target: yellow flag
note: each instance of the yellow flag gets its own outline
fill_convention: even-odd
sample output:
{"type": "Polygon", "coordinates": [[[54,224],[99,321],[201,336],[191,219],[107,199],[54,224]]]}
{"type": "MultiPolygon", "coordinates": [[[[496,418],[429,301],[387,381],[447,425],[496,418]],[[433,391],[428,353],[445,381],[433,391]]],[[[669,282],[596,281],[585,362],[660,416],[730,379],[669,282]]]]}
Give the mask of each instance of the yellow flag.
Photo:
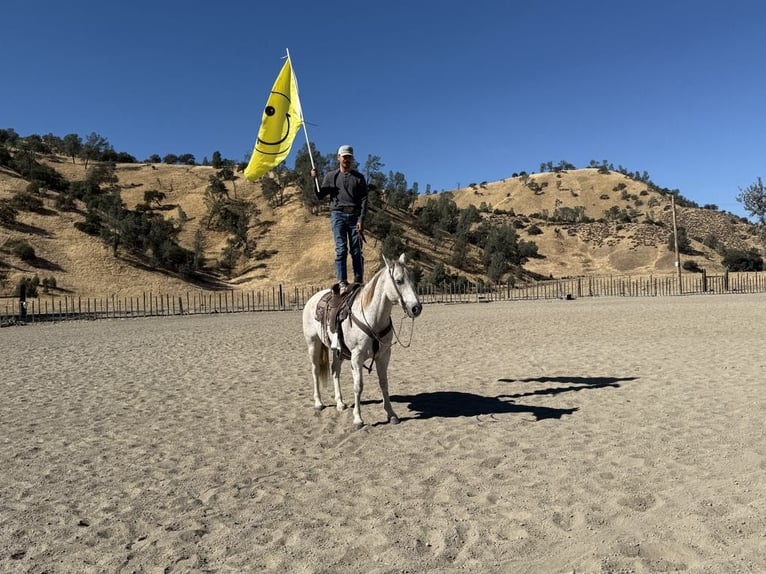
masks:
{"type": "Polygon", "coordinates": [[[249,181],[256,181],[284,160],[289,153],[293,142],[303,122],[302,114],[295,77],[288,57],[273,86],[263,112],[262,121],[252,155],[244,174],[249,181]]]}

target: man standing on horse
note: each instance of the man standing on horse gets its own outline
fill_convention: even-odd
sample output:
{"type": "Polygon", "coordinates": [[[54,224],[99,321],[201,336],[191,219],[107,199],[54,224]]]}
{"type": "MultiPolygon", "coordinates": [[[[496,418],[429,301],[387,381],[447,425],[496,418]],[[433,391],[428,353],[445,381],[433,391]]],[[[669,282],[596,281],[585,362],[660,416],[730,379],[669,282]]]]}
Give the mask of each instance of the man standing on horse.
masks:
{"type": "MultiPolygon", "coordinates": [[[[335,269],[341,293],[345,292],[348,287],[347,254],[350,250],[355,283],[362,283],[364,262],[362,252],[364,221],[367,214],[368,188],[364,176],[354,168],[355,164],[353,147],[349,145],[341,145],[337,153],[339,168],[326,173],[316,194],[319,199],[330,196],[331,222],[336,254],[335,261],[335,269]]],[[[312,179],[317,177],[317,169],[311,169],[312,179]]]]}

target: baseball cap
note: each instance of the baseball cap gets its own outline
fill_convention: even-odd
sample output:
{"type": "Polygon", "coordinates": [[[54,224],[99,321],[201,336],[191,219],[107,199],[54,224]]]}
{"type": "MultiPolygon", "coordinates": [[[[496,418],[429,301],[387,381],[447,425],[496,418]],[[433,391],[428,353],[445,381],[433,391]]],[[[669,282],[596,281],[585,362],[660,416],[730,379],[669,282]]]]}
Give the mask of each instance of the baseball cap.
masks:
{"type": "Polygon", "coordinates": [[[352,146],[348,145],[342,145],[338,150],[338,155],[341,156],[349,155],[353,156],[354,155],[354,151],[352,146]]]}

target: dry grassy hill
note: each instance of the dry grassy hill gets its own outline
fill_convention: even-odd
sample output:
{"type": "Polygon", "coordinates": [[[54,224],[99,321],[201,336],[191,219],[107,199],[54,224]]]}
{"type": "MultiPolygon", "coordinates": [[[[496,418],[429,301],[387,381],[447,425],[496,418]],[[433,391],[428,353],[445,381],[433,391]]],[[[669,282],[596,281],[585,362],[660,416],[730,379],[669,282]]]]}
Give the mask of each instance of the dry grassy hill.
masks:
{"type": "MultiPolygon", "coordinates": [[[[0,256],[8,264],[6,280],[0,288],[3,294],[13,289],[21,276],[55,276],[58,288],[68,292],[91,295],[113,293],[123,296],[145,292],[172,293],[198,288],[253,288],[280,282],[292,285],[330,281],[333,275],[333,247],[327,220],[308,213],[294,196],[287,194],[284,206],[273,210],[262,198],[259,185],[240,178],[227,184],[230,194],[256,203],[261,212],[249,233],[256,243],[256,259],[246,262],[231,277],[210,276],[205,284],[193,285],[174,275],[147,268],[121,256],[116,258],[102,242],[79,231],[72,225],[83,218],[82,213],[57,211],[53,208],[55,193],[47,192],[44,198],[46,213],[21,212],[17,220],[19,224],[11,229],[0,227],[0,246],[14,238],[23,238],[34,247],[38,260],[29,264],[4,252],[0,256]]],[[[155,164],[120,164],[117,169],[118,183],[124,203],[131,209],[143,202],[144,191],[153,190],[165,193],[163,216],[179,218],[179,208],[188,219],[179,238],[182,245],[189,248],[206,212],[204,194],[214,170],[210,167],[155,164]]],[[[205,262],[212,267],[221,254],[227,235],[205,229],[205,262]]],[[[0,172],[0,200],[26,188],[28,182],[7,172],[0,172]]],[[[54,160],[50,164],[68,180],[84,179],[83,164],[54,160]]]]}
{"type": "MultiPolygon", "coordinates": [[[[530,236],[522,228],[519,232],[520,238],[537,243],[542,258],[530,260],[524,267],[529,271],[547,276],[559,277],[594,274],[653,274],[675,272],[675,256],[667,247],[669,235],[672,231],[672,211],[670,197],[653,190],[648,185],[616,172],[603,173],[591,168],[508,178],[501,181],[474,185],[451,192],[458,207],[487,205],[493,211],[509,211],[518,216],[492,215],[497,219],[519,219],[536,224],[544,233],[530,236]],[[548,219],[558,211],[563,213],[579,210],[591,220],[600,220],[608,210],[624,211],[634,216],[635,223],[549,223],[548,219]]],[[[682,260],[694,260],[701,267],[713,272],[722,271],[721,255],[702,243],[710,235],[729,248],[747,249],[752,247],[762,249],[754,226],[733,215],[713,210],[676,206],[677,226],[685,228],[692,241],[693,255],[683,255],[682,260]]]]}
{"type": "MultiPolygon", "coordinates": [[[[122,256],[115,257],[102,242],[75,229],[74,222],[83,219],[83,212],[60,212],[55,209],[55,193],[44,192],[44,213],[20,212],[15,227],[0,227],[0,295],[10,296],[21,277],[55,277],[59,292],[90,296],[109,294],[123,297],[145,293],[177,293],[197,289],[254,289],[281,283],[288,286],[329,285],[334,279],[334,251],[327,214],[313,215],[304,207],[296,194],[288,191],[283,205],[272,209],[262,197],[260,185],[240,179],[226,184],[231,195],[256,203],[261,213],[248,233],[256,245],[254,256],[240,265],[230,277],[211,274],[204,283],[192,284],[174,275],[146,267],[122,256]],[[5,245],[20,238],[32,245],[38,258],[29,264],[11,254],[5,245]]],[[[593,168],[557,173],[543,173],[473,186],[450,192],[459,207],[485,205],[505,213],[484,216],[500,219],[523,219],[527,230],[534,222],[543,232],[533,236],[519,228],[520,238],[537,243],[541,257],[527,262],[526,272],[556,277],[586,274],[625,274],[674,272],[674,255],[666,248],[672,215],[668,198],[619,173],[602,174],[593,168]],[[580,210],[595,221],[611,208],[640,214],[639,223],[619,224],[609,223],[551,224],[546,221],[559,210],[580,210]]],[[[164,192],[163,216],[179,218],[181,209],[188,219],[180,236],[181,244],[189,248],[205,214],[204,193],[214,169],[210,167],[155,164],[118,164],[117,174],[123,200],[130,209],[143,201],[145,190],[164,192]]],[[[710,210],[678,208],[678,222],[692,238],[702,239],[711,233],[730,248],[758,246],[751,227],[734,216],[710,210]]],[[[427,273],[436,263],[449,261],[452,243],[449,237],[437,241],[419,234],[413,227],[411,213],[393,212],[394,220],[406,231],[405,242],[421,254],[421,264],[427,273]]],[[[26,189],[28,182],[12,172],[0,170],[0,200],[26,189]]],[[[206,230],[205,257],[210,269],[220,257],[227,235],[206,230]]],[[[69,180],[84,179],[85,167],[60,158],[48,158],[46,162],[69,180]]],[[[715,271],[721,270],[720,255],[694,240],[699,266],[715,271]]],[[[371,236],[364,249],[369,268],[376,268],[380,250],[380,242],[371,236]]],[[[479,277],[478,252],[470,254],[475,279],[479,277]]]]}

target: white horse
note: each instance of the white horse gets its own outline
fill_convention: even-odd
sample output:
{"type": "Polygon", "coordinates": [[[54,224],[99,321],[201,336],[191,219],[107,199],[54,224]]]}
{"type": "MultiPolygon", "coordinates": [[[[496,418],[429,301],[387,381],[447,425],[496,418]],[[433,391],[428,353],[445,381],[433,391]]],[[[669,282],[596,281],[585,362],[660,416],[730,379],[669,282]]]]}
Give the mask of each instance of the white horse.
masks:
{"type": "MultiPolygon", "coordinates": [[[[383,257],[385,265],[357,293],[353,299],[348,317],[342,321],[340,328],[342,340],[349,351],[354,385],[354,405],[353,410],[354,426],[358,429],[364,426],[360,410],[360,403],[363,386],[363,369],[367,360],[374,361],[388,421],[392,424],[398,424],[399,420],[392,408],[389,397],[387,371],[394,335],[391,317],[392,307],[398,303],[413,321],[422,312],[422,306],[406,265],[405,255],[403,253],[396,262],[383,257]]],[[[316,320],[317,307],[330,290],[326,289],[313,295],[306,304],[303,311],[303,329],[311,362],[314,387],[314,407],[317,412],[324,408],[320,393],[320,384],[327,383],[331,371],[334,387],[334,392],[337,410],[342,412],[345,408],[340,387],[340,376],[343,353],[337,350],[331,350],[330,334],[325,322],[316,320]]]]}

